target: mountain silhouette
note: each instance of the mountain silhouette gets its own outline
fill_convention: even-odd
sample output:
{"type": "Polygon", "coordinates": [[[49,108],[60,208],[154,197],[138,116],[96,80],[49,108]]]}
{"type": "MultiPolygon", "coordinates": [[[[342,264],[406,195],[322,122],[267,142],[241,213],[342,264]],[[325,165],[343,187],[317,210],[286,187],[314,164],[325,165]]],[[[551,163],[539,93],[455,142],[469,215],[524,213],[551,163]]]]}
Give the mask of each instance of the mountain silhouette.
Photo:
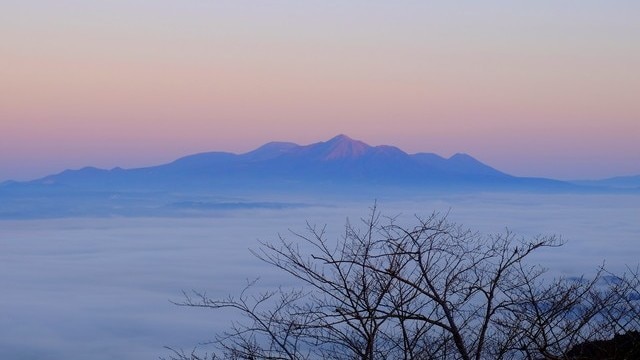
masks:
{"type": "Polygon", "coordinates": [[[271,142],[247,153],[211,152],[189,155],[168,163],[150,167],[127,169],[117,167],[109,170],[90,167],[66,171],[27,182],[10,181],[0,184],[0,218],[35,218],[89,216],[172,216],[219,209],[275,208],[307,206],[297,199],[373,199],[386,196],[402,196],[445,191],[497,191],[574,192],[591,191],[591,187],[549,179],[516,177],[497,170],[466,154],[459,153],[447,158],[431,153],[409,154],[394,146],[372,146],[344,135],[338,135],[326,141],[303,145],[287,142],[271,142]]]}
{"type": "Polygon", "coordinates": [[[88,167],[77,170],[69,170],[26,183],[12,183],[8,185],[44,189],[89,190],[96,191],[123,191],[127,190],[146,191],[180,191],[222,189],[318,189],[329,186],[335,188],[361,188],[369,186],[396,188],[420,188],[425,189],[442,187],[455,188],[535,188],[564,189],[577,186],[556,180],[515,177],[488,166],[469,155],[459,153],[447,158],[431,153],[408,154],[396,147],[387,145],[372,146],[344,135],[338,135],[326,141],[303,145],[287,142],[270,142],[248,153],[210,152],[186,156],[169,163],[151,167],[128,169],[115,168],[110,170],[88,167]]]}

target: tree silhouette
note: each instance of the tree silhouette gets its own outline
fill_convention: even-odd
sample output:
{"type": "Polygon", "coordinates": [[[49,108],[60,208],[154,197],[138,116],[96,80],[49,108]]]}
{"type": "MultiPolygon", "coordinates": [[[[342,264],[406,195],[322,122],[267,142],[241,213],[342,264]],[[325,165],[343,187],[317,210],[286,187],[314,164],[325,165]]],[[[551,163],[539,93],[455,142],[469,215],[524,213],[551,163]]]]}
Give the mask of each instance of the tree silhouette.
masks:
{"type": "Polygon", "coordinates": [[[307,224],[307,233],[292,233],[293,241],[281,236],[278,242],[266,243],[254,254],[261,260],[282,270],[304,284],[300,289],[280,289],[256,295],[252,294],[254,282],[250,282],[237,298],[212,299],[199,292],[186,293],[179,305],[214,309],[229,308],[239,311],[244,321],[237,322],[226,332],[214,339],[218,352],[207,355],[173,350],[172,359],[308,359],[317,358],[340,359],[570,359],[568,351],[579,344],[640,328],[640,289],[637,269],[621,276],[610,274],[602,266],[592,278],[550,278],[542,267],[527,260],[538,249],[562,246],[562,241],[557,236],[541,236],[525,239],[508,232],[486,236],[448,221],[446,217],[435,213],[426,218],[416,217],[416,225],[409,227],[399,225],[395,218],[384,216],[374,207],[368,217],[357,226],[347,222],[343,236],[337,242],[327,239],[324,228],[307,224]]]}

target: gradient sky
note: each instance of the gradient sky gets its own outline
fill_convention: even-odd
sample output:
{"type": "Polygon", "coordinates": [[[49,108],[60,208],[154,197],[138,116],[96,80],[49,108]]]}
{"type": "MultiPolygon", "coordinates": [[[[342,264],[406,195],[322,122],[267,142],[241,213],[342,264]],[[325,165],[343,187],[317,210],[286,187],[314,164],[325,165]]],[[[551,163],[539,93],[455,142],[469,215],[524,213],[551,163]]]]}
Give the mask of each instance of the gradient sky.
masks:
{"type": "Polygon", "coordinates": [[[433,152],[446,156],[463,151],[509,174],[567,179],[640,174],[640,1],[491,1],[473,2],[288,0],[272,1],[158,0],[58,1],[2,0],[0,7],[0,180],[33,178],[66,169],[91,165],[101,167],[134,167],[165,162],[190,153],[215,150],[245,152],[274,139],[310,144],[343,133],[374,145],[391,143],[409,152],[433,152]]]}

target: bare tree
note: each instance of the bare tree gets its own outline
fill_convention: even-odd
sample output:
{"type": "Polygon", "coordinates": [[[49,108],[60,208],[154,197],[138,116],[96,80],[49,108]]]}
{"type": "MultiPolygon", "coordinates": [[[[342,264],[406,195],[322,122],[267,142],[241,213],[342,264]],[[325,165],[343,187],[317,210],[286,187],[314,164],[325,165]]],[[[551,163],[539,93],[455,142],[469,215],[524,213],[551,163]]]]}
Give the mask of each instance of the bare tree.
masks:
{"type": "MultiPolygon", "coordinates": [[[[255,254],[259,259],[284,271],[305,284],[300,290],[278,290],[254,296],[249,295],[253,282],[238,297],[216,300],[199,293],[186,294],[182,305],[217,309],[232,308],[243,314],[245,322],[234,324],[231,329],[214,340],[221,351],[219,356],[234,359],[299,359],[322,358],[345,359],[566,359],[569,348],[587,340],[602,338],[613,333],[638,329],[638,271],[619,277],[601,270],[591,279],[550,279],[542,268],[526,260],[540,248],[562,246],[561,240],[555,236],[541,236],[528,240],[508,232],[486,236],[447,221],[446,216],[434,214],[426,218],[416,218],[417,223],[414,227],[399,226],[395,218],[384,217],[374,208],[360,226],[346,223],[344,235],[337,241],[327,239],[324,227],[308,226],[305,234],[293,233],[294,240],[281,237],[277,243],[264,243],[255,254]]],[[[176,352],[174,359],[197,359],[196,355],[176,352]]]]}

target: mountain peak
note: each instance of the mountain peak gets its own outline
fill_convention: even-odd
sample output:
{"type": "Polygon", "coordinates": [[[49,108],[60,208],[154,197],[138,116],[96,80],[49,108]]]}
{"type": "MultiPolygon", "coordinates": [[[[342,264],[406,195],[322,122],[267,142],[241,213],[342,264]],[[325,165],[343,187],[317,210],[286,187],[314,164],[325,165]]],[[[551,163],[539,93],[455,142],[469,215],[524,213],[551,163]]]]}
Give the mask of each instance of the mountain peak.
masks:
{"type": "Polygon", "coordinates": [[[468,154],[462,153],[456,153],[449,157],[449,160],[477,160],[468,154]]]}
{"type": "Polygon", "coordinates": [[[339,134],[335,136],[327,141],[328,142],[351,142],[356,141],[347,135],[343,134],[339,134]]]}
{"type": "Polygon", "coordinates": [[[253,160],[265,160],[277,157],[288,152],[300,146],[296,144],[291,142],[269,142],[254,150],[247,153],[243,154],[244,157],[250,158],[253,160]]]}
{"type": "Polygon", "coordinates": [[[323,145],[327,146],[326,151],[323,155],[323,160],[330,160],[342,158],[357,158],[367,152],[372,147],[361,141],[355,140],[344,134],[340,134],[327,141],[323,145]]]}

